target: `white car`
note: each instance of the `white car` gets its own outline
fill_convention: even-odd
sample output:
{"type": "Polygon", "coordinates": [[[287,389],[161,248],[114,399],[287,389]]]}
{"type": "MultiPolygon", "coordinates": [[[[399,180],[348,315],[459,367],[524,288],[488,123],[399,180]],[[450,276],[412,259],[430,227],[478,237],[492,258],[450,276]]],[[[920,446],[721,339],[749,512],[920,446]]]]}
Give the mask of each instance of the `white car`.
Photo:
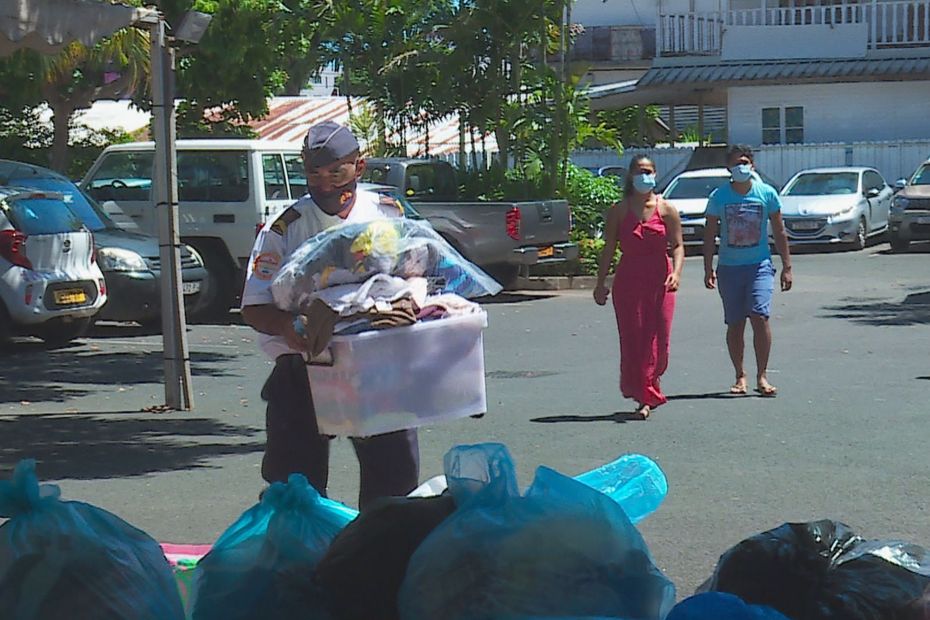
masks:
{"type": "MultiPolygon", "coordinates": [[[[731,177],[730,171],[724,167],[685,171],[676,176],[666,187],[662,194],[679,211],[684,245],[698,247],[703,245],[705,222],[705,213],[709,196],[715,190],[729,181],[731,177]]],[[[764,180],[754,171],[753,176],[758,181],[764,180]]]]}
{"type": "Polygon", "coordinates": [[[869,237],[883,234],[888,228],[889,212],[894,192],[877,170],[866,167],[833,167],[803,170],[794,175],[781,191],[782,213],[789,242],[793,244],[823,244],[844,243],[856,250],[864,249],[869,237]]]}
{"type": "Polygon", "coordinates": [[[0,338],[18,334],[37,336],[51,344],[60,344],[81,336],[90,325],[94,316],[106,302],[106,288],[103,275],[96,262],[92,235],[66,204],[62,194],[8,186],[0,186],[0,338]]]}

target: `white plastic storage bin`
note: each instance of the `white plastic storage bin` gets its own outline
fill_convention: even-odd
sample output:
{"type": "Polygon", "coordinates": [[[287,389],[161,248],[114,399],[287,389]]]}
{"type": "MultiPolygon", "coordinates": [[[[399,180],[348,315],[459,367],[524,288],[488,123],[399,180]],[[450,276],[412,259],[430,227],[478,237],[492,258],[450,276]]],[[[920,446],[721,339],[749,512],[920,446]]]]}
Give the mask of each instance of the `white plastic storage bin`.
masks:
{"type": "Polygon", "coordinates": [[[307,365],[313,400],[320,432],[329,435],[365,437],[485,413],[487,406],[484,366],[483,331],[487,324],[487,314],[481,313],[422,322],[414,325],[333,338],[330,347],[332,366],[307,365]]]}

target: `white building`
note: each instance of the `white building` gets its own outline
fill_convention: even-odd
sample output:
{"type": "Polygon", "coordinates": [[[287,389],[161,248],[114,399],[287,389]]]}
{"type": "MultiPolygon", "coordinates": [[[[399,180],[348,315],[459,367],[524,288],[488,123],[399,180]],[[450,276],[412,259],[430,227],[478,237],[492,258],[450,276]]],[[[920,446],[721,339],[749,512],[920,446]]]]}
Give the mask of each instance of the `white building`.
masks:
{"type": "MultiPolygon", "coordinates": [[[[930,0],[659,0],[653,4],[656,33],[656,57],[636,84],[622,83],[600,88],[592,105],[598,110],[636,104],[689,105],[724,107],[726,122],[726,140],[754,145],[830,143],[930,139],[930,127],[926,113],[930,92],[930,0]]],[[[594,0],[585,0],[585,13],[594,0]]],[[[602,6],[622,3],[609,0],[602,6]]]]}
{"type": "Polygon", "coordinates": [[[314,96],[323,97],[338,96],[340,93],[340,88],[342,77],[342,69],[336,69],[332,64],[321,69],[320,72],[311,77],[310,81],[306,87],[300,91],[300,95],[305,96],[314,96]]]}

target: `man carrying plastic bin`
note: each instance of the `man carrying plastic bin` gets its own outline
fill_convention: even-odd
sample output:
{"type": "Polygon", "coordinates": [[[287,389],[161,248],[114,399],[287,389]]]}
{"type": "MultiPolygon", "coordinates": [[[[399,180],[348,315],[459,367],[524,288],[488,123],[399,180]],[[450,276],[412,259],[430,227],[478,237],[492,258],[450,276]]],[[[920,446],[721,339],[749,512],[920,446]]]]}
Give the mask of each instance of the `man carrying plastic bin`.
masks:
{"type": "MultiPolygon", "coordinates": [[[[357,183],[365,167],[357,140],[346,127],[328,121],[310,127],[303,144],[303,157],[309,192],[272,222],[266,223],[257,238],[251,255],[242,302],[242,315],[246,323],[260,333],[259,346],[276,363],[260,394],[266,402],[266,445],[262,465],[262,476],[267,482],[286,481],[290,473],[303,473],[321,494],[326,495],[329,467],[329,437],[319,434],[303,352],[325,348],[332,328],[330,315],[309,313],[305,334],[299,335],[295,329],[293,314],[278,308],[273,301],[271,285],[279,269],[302,243],[324,230],[343,223],[359,223],[387,217],[402,216],[401,212],[381,203],[378,194],[357,190],[357,183]]],[[[419,455],[417,431],[412,429],[369,437],[351,439],[360,465],[359,508],[363,509],[378,497],[406,495],[418,485],[419,455]]]]}

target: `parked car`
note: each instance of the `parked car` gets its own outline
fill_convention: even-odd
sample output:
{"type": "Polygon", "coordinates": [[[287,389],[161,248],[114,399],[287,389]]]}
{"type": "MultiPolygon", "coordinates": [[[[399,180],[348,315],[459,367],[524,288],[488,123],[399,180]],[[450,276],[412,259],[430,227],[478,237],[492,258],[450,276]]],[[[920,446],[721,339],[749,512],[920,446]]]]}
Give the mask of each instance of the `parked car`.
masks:
{"type": "Polygon", "coordinates": [[[612,165],[608,166],[602,166],[598,168],[596,174],[600,177],[615,177],[618,185],[622,186],[624,182],[627,172],[627,168],[619,165],[612,165]]]}
{"type": "MultiPolygon", "coordinates": [[[[664,198],[671,202],[678,211],[681,219],[683,241],[686,248],[703,246],[706,210],[708,198],[713,191],[730,181],[730,171],[725,167],[690,170],[680,173],[671,180],[662,193],[664,198]]],[[[753,171],[754,178],[760,182],[766,179],[753,171]]]]}
{"type": "MultiPolygon", "coordinates": [[[[146,234],[124,230],[116,224],[98,203],[65,177],[51,170],[34,165],[0,159],[0,178],[10,183],[39,190],[58,192],[87,228],[93,233],[98,265],[103,273],[108,288],[108,301],[96,318],[105,320],[134,321],[144,324],[158,324],[160,320],[161,292],[161,264],[158,238],[146,234]]],[[[197,252],[188,246],[181,245],[181,267],[182,291],[186,310],[189,316],[196,318],[204,311],[209,286],[208,275],[197,252]]]]}
{"type": "Polygon", "coordinates": [[[445,238],[466,258],[484,269],[506,287],[514,286],[521,267],[576,259],[578,255],[578,246],[570,241],[571,215],[568,203],[563,200],[550,200],[511,202],[470,202],[459,199],[455,168],[446,162],[435,160],[391,158],[373,158],[368,160],[363,180],[371,183],[396,187],[432,225],[438,233],[445,238]]]}
{"type": "Polygon", "coordinates": [[[912,240],[930,240],[930,158],[920,165],[910,179],[903,179],[897,183],[902,186],[894,197],[889,217],[889,240],[892,251],[897,252],[905,251],[912,240]]]}
{"type": "Polygon", "coordinates": [[[359,189],[378,193],[381,197],[382,201],[388,201],[392,204],[397,205],[403,212],[405,218],[428,222],[416,209],[410,201],[396,188],[392,186],[375,184],[362,182],[358,186],[359,189]]]}
{"type": "Polygon", "coordinates": [[[802,170],[795,174],[781,190],[782,214],[790,244],[828,244],[839,243],[848,244],[853,250],[860,250],[865,247],[869,238],[884,234],[888,227],[888,219],[893,191],[878,171],[867,167],[833,167],[802,170]]]}
{"type": "Polygon", "coordinates": [[[92,234],[69,207],[61,194],[0,184],[0,339],[19,334],[36,336],[51,344],[61,344],[83,335],[108,298],[104,277],[96,262],[92,234]]]}
{"type": "MultiPolygon", "coordinates": [[[[225,315],[241,293],[247,265],[257,231],[268,219],[272,219],[306,192],[306,182],[299,144],[257,140],[229,139],[177,140],[179,219],[181,241],[196,249],[209,273],[211,285],[205,295],[208,314],[225,315]]],[[[79,184],[99,202],[113,201],[138,224],[142,231],[154,235],[158,234],[158,219],[151,192],[154,155],[154,142],[137,142],[106,147],[79,184]]]]}

